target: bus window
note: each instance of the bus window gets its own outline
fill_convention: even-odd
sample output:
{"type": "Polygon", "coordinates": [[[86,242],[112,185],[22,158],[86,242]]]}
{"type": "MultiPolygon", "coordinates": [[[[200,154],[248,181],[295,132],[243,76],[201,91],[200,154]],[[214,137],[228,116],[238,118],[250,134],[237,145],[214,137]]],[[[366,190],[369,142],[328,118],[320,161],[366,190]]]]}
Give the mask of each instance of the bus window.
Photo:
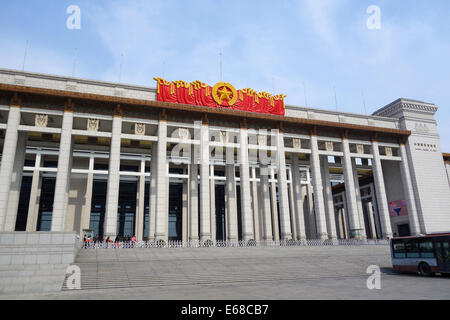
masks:
{"type": "Polygon", "coordinates": [[[405,258],[406,256],[405,249],[405,245],[403,241],[402,240],[398,240],[394,242],[393,241],[393,246],[394,258],[405,258]]]}
{"type": "Polygon", "coordinates": [[[419,256],[419,251],[418,244],[417,240],[409,240],[405,242],[406,252],[407,259],[408,258],[418,258],[419,256]]]}
{"type": "Polygon", "coordinates": [[[419,243],[420,251],[420,257],[423,258],[434,258],[433,242],[430,240],[423,240],[419,243]]]}
{"type": "Polygon", "coordinates": [[[445,241],[447,242],[442,242],[443,252],[443,257],[445,262],[450,262],[450,241],[445,241]]]}

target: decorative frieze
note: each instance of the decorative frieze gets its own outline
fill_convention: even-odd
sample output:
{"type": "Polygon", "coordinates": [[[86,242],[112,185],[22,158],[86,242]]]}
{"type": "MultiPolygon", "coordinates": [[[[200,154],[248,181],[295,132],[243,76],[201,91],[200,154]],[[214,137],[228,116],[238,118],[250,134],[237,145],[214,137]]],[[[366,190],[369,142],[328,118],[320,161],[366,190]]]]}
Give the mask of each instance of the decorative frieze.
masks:
{"type": "Polygon", "coordinates": [[[227,136],[228,138],[228,134],[227,131],[220,131],[220,142],[223,143],[227,143],[228,141],[227,136]]]}
{"type": "Polygon", "coordinates": [[[258,145],[261,146],[267,146],[267,136],[263,135],[258,135],[258,145]]]}
{"type": "Polygon", "coordinates": [[[301,139],[295,138],[292,139],[293,143],[293,148],[297,149],[301,149],[301,139]]]}
{"type": "Polygon", "coordinates": [[[135,135],[141,135],[141,136],[145,135],[146,127],[144,123],[135,123],[134,126],[134,131],[135,135]]]}
{"type": "Polygon", "coordinates": [[[120,88],[115,87],[117,88],[114,89],[114,95],[118,97],[123,97],[124,95],[124,89],[120,88]]]}
{"type": "Polygon", "coordinates": [[[35,117],[35,126],[38,127],[44,127],[44,128],[48,126],[48,115],[46,114],[36,114],[35,117]]]}
{"type": "Polygon", "coordinates": [[[426,124],[416,123],[414,128],[413,131],[415,133],[429,133],[430,131],[429,127],[426,124]]]}
{"type": "Polygon", "coordinates": [[[399,99],[380,109],[373,114],[377,116],[389,117],[393,117],[397,115],[401,112],[407,111],[408,112],[417,112],[422,113],[435,114],[438,109],[436,105],[423,102],[405,99],[399,99]]]}
{"type": "Polygon", "coordinates": [[[178,134],[180,139],[185,140],[189,139],[189,130],[186,128],[179,128],[178,130],[178,134]]]}
{"type": "Polygon", "coordinates": [[[364,154],[364,145],[360,144],[356,144],[356,153],[359,154],[364,154]]]}
{"type": "Polygon", "coordinates": [[[66,90],[71,91],[77,91],[78,89],[77,83],[73,81],[67,81],[66,86],[66,90]]]}
{"type": "Polygon", "coordinates": [[[19,85],[25,85],[25,81],[26,77],[25,76],[17,75],[14,78],[14,84],[19,85]]]}
{"type": "Polygon", "coordinates": [[[391,157],[393,154],[392,147],[385,147],[385,152],[386,156],[387,156],[391,157]]]}
{"type": "Polygon", "coordinates": [[[99,119],[87,119],[87,129],[88,131],[92,131],[97,132],[99,128],[99,119]]]}

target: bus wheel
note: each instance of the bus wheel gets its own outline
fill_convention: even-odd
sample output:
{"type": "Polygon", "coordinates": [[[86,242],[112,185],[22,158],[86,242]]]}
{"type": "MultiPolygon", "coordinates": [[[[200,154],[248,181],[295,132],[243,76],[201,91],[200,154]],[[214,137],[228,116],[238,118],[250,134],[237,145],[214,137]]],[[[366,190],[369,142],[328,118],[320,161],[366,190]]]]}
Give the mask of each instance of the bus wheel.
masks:
{"type": "Polygon", "coordinates": [[[423,262],[419,264],[419,272],[421,276],[423,276],[428,277],[433,275],[431,269],[427,263],[423,262]]]}

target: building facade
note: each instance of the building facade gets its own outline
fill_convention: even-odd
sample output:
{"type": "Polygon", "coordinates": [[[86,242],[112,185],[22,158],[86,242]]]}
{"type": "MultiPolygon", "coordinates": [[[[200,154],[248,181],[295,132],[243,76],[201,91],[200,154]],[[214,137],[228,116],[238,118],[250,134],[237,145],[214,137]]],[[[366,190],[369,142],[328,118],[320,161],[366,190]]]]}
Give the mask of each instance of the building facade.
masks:
{"type": "Polygon", "coordinates": [[[407,99],[399,99],[369,116],[285,105],[285,115],[272,115],[157,101],[157,88],[135,86],[0,69],[0,231],[76,231],[81,237],[86,234],[104,238],[136,234],[137,240],[230,241],[305,239],[378,239],[407,234],[420,234],[450,230],[450,190],[448,162],[444,164],[435,117],[436,105],[407,99]]]}

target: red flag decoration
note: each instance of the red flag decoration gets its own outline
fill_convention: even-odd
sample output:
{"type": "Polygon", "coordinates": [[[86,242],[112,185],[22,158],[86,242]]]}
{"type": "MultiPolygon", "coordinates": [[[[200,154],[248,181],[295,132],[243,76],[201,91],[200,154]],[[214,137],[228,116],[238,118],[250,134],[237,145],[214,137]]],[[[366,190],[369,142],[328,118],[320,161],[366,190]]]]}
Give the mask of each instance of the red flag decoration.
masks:
{"type": "Polygon", "coordinates": [[[390,215],[391,217],[406,216],[408,215],[408,212],[406,200],[397,200],[399,201],[395,201],[389,202],[389,209],[390,215]]]}
{"type": "Polygon", "coordinates": [[[279,115],[285,115],[284,95],[280,94],[274,96],[265,92],[256,92],[250,88],[246,89],[236,90],[230,83],[224,82],[219,82],[213,87],[197,80],[193,82],[189,83],[182,81],[174,81],[170,82],[160,78],[154,78],[157,82],[157,101],[221,108],[244,111],[272,114],[279,115]]]}

